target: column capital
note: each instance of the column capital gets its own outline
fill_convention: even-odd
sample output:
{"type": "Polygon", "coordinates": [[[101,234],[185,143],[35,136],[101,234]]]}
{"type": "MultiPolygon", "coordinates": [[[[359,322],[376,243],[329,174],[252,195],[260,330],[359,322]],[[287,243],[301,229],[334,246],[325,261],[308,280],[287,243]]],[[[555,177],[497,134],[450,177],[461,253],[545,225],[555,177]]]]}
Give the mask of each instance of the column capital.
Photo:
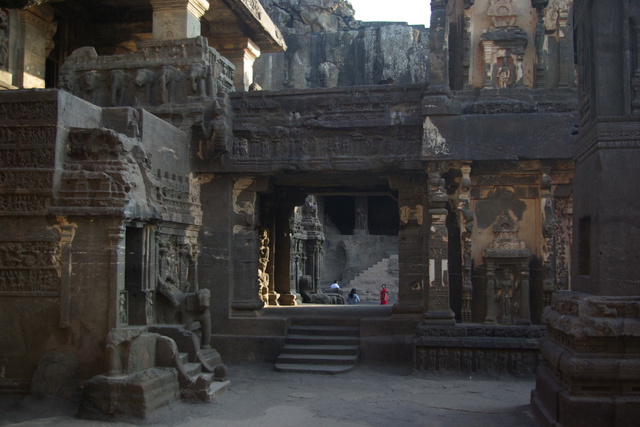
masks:
{"type": "Polygon", "coordinates": [[[151,4],[153,9],[153,38],[157,40],[175,40],[189,38],[193,38],[201,35],[200,19],[209,8],[209,3],[205,0],[151,0],[151,4]]]}

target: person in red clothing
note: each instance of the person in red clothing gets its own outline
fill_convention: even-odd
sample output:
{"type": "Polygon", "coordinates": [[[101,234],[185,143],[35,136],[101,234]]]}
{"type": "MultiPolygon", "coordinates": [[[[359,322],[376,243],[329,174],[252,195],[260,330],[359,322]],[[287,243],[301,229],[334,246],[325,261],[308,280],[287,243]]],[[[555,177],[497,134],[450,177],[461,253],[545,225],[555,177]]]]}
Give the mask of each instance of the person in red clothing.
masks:
{"type": "Polygon", "coordinates": [[[380,301],[381,305],[387,305],[389,300],[389,292],[387,289],[385,284],[383,284],[382,287],[380,294],[380,301]]]}

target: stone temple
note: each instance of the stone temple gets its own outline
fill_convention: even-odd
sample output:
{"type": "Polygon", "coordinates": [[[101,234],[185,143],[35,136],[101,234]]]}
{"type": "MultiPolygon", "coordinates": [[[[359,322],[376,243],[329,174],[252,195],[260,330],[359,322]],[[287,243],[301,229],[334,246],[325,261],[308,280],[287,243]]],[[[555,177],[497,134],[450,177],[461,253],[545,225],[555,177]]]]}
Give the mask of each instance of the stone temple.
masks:
{"type": "Polygon", "coordinates": [[[384,22],[366,23],[355,20],[352,6],[346,0],[4,0],[0,2],[0,260],[0,392],[68,395],[84,390],[79,415],[90,419],[106,415],[143,417],[178,398],[212,401],[230,382],[224,361],[271,361],[280,370],[338,372],[358,363],[411,365],[416,372],[536,377],[531,407],[541,425],[633,426],[640,417],[640,185],[634,171],[640,164],[640,0],[431,0],[430,27],[384,22]],[[290,354],[294,335],[331,332],[348,334],[355,350],[350,366],[333,369],[290,354]],[[382,283],[389,287],[392,305],[357,315],[365,302],[376,304],[382,283]],[[357,287],[363,302],[360,307],[343,305],[347,291],[357,287]],[[338,279],[343,292],[328,289],[338,279]]]}

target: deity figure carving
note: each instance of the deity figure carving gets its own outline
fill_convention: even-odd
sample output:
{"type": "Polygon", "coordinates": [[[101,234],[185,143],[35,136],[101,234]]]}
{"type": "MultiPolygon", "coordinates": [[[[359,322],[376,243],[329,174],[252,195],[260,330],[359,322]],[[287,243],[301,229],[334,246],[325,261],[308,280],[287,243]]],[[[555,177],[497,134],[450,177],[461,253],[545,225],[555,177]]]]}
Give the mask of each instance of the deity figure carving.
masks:
{"type": "Polygon", "coordinates": [[[504,323],[511,324],[513,306],[512,301],[515,292],[518,288],[518,283],[515,275],[513,271],[509,269],[501,269],[496,272],[495,287],[495,300],[504,323]]]}

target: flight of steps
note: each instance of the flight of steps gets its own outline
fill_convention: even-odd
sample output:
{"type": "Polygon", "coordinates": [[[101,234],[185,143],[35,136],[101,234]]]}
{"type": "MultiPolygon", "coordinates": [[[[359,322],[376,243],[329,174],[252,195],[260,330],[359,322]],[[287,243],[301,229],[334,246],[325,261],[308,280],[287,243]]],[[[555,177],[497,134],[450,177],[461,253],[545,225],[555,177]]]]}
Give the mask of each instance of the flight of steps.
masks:
{"type": "MultiPolygon", "coordinates": [[[[180,353],[180,356],[186,371],[192,379],[201,374],[213,378],[215,374],[203,371],[203,367],[201,363],[197,362],[188,362],[189,357],[189,353],[180,353]]],[[[228,388],[230,381],[226,380],[224,381],[212,381],[207,391],[208,397],[207,401],[211,401],[224,393],[228,388]]],[[[219,353],[213,349],[201,349],[200,351],[208,365],[214,367],[221,362],[219,353]]]]}
{"type": "Polygon", "coordinates": [[[282,352],[276,361],[275,367],[276,371],[283,372],[334,374],[349,372],[355,367],[359,356],[360,334],[359,319],[295,319],[287,332],[282,352]]]}
{"type": "Polygon", "coordinates": [[[398,254],[383,259],[362,272],[356,276],[345,286],[344,291],[346,295],[352,288],[356,288],[361,301],[379,301],[380,288],[382,284],[386,284],[390,292],[390,304],[394,303],[398,285],[398,254]]]}

